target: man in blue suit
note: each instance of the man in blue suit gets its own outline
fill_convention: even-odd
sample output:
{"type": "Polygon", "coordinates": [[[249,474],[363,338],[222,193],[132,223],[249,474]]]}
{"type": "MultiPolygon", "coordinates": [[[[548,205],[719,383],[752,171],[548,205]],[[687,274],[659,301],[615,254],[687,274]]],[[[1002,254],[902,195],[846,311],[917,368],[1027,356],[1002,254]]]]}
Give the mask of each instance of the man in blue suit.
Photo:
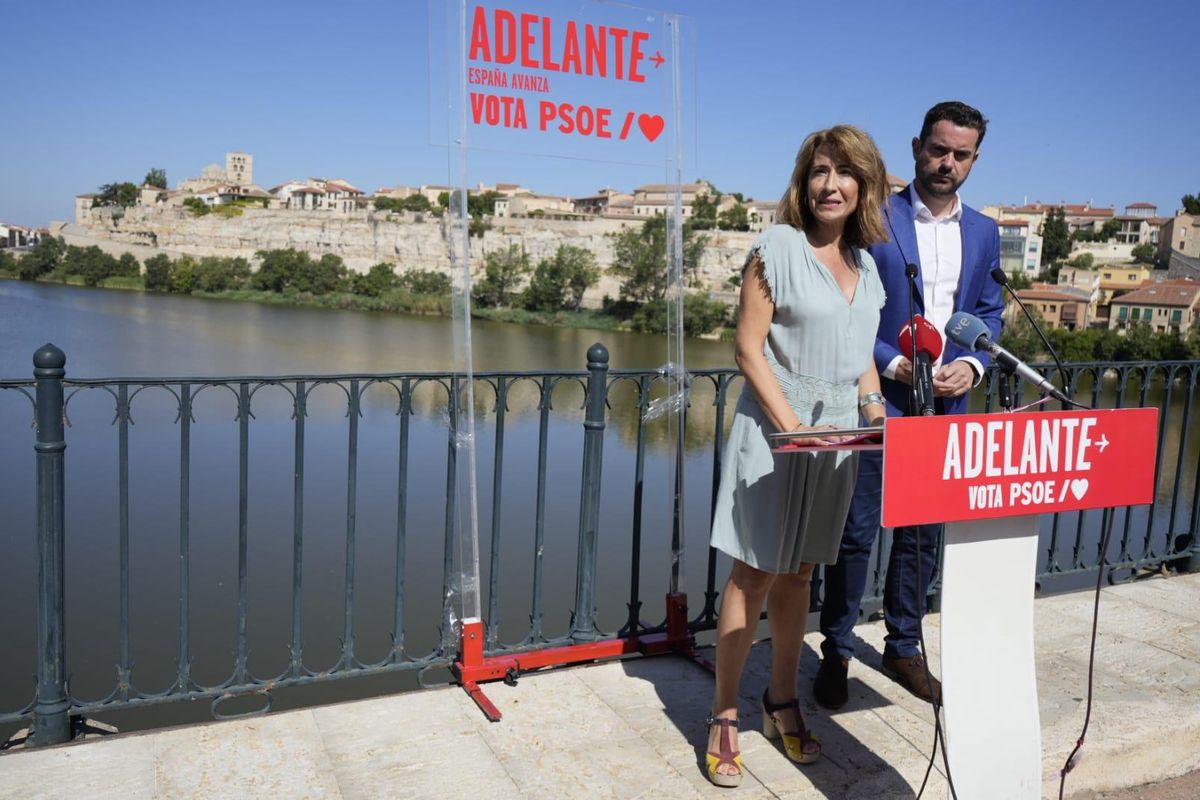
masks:
{"type": "MultiPolygon", "coordinates": [[[[927,112],[919,136],[912,141],[916,177],[903,191],[892,196],[885,212],[891,241],[869,248],[887,292],[874,352],[889,417],[911,413],[912,377],[911,353],[900,352],[897,335],[909,322],[909,285],[905,265],[916,265],[914,308],[941,332],[954,312],[965,311],[983,319],[997,340],[1003,307],[1000,287],[989,274],[999,263],[999,237],[996,222],[963,205],[957,193],[978,158],[987,122],[979,110],[952,100],[936,105],[927,112]]],[[[826,567],[821,624],[823,658],[813,689],[815,699],[826,708],[838,708],[847,701],[847,667],[854,653],[853,632],[870,569],[870,555],[880,527],[881,454],[861,453],[858,478],[836,565],[826,567]]],[[[895,529],[884,591],[886,631],[883,671],[919,698],[941,704],[941,684],[930,675],[920,654],[920,626],[940,544],[941,524],[895,529]]],[[[988,355],[969,353],[944,338],[944,351],[933,367],[934,407],[938,414],[960,413],[966,409],[968,391],[978,383],[988,363],[988,355]]]]}

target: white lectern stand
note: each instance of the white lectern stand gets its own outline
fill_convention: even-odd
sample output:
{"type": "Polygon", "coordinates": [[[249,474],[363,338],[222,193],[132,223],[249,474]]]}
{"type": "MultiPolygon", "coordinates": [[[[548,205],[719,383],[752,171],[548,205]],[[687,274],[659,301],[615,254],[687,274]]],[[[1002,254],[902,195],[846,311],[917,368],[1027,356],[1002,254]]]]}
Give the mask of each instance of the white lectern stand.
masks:
{"type": "Polygon", "coordinates": [[[1153,500],[1157,408],[1077,412],[1049,412],[890,419],[886,422],[883,464],[883,524],[888,527],[945,522],[941,607],[941,664],[947,757],[957,796],[966,800],[1009,800],[1041,797],[1041,743],[1034,654],[1033,611],[1040,513],[1143,504],[1153,500]]]}

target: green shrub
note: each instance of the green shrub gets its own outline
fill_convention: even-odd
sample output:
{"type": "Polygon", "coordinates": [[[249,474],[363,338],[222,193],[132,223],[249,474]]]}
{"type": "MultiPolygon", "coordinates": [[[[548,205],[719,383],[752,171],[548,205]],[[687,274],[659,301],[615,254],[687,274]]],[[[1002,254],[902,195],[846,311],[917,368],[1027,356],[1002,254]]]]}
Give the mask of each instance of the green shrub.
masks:
{"type": "Polygon", "coordinates": [[[164,254],[159,254],[145,260],[145,289],[153,291],[170,291],[170,278],[172,263],[169,257],[164,254]]]}
{"type": "Polygon", "coordinates": [[[204,257],[196,268],[196,289],[207,292],[216,292],[240,288],[249,280],[251,272],[249,263],[244,258],[230,258],[204,257]]]}
{"type": "Polygon", "coordinates": [[[196,261],[190,256],[184,255],[172,265],[168,287],[170,292],[185,294],[189,294],[197,289],[199,282],[199,267],[196,261]]]}
{"type": "Polygon", "coordinates": [[[204,201],[196,197],[187,197],[182,202],[183,206],[191,211],[193,215],[197,217],[204,216],[210,213],[211,209],[204,201]]]}
{"type": "Polygon", "coordinates": [[[427,295],[442,296],[449,295],[451,291],[451,284],[450,277],[446,273],[430,270],[410,270],[399,275],[398,285],[415,295],[427,295]]]}
{"type": "Polygon", "coordinates": [[[380,297],[398,285],[398,280],[393,267],[389,264],[381,262],[375,265],[365,274],[355,274],[351,281],[351,289],[354,294],[367,297],[380,297]]]}
{"type": "MultiPolygon", "coordinates": [[[[720,301],[712,300],[701,294],[687,294],[684,299],[683,320],[684,333],[689,336],[699,336],[708,334],[728,323],[730,308],[720,301]]],[[[667,300],[656,300],[644,304],[633,313],[631,323],[634,330],[649,333],[665,333],[667,329],[667,300]]]]}
{"type": "Polygon", "coordinates": [[[556,311],[566,309],[579,310],[584,292],[598,281],[600,272],[592,252],[579,247],[562,245],[557,250],[553,258],[540,261],[522,298],[522,305],[529,310],[556,311]]]}

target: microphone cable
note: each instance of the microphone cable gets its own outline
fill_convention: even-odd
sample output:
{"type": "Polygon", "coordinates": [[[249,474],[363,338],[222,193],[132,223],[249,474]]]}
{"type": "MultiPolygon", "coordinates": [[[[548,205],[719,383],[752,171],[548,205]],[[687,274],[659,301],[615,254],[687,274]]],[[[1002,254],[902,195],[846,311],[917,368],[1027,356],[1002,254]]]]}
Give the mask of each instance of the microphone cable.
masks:
{"type": "MultiPolygon", "coordinates": [[[[943,763],[952,800],[958,800],[952,777],[941,719],[943,705],[939,697],[931,702],[934,710],[934,739],[926,771],[915,800],[920,800],[937,758],[939,741],[941,745],[943,763]]],[[[906,258],[892,223],[890,206],[884,209],[884,216],[898,251],[905,264],[909,303],[909,327],[912,341],[913,389],[910,402],[916,398],[916,335],[914,315],[914,297],[915,273],[910,275],[907,268],[914,263],[906,258]]],[[[923,626],[924,612],[927,600],[927,592],[921,594],[921,548],[920,525],[915,527],[916,561],[916,584],[918,592],[918,607],[921,612],[918,616],[918,627],[921,656],[925,672],[927,690],[932,688],[932,676],[929,669],[923,626]]],[[[920,410],[913,408],[914,415],[920,410]]]]}
{"type": "MultiPolygon", "coordinates": [[[[1008,276],[1001,267],[997,266],[990,273],[993,280],[1008,291],[1009,295],[1018,305],[1045,347],[1055,364],[1063,384],[1063,394],[1069,397],[1073,394],[1070,380],[1056,351],[1051,344],[1041,328],[1036,322],[1028,309],[1010,285],[1008,276]]],[[[1071,400],[1070,405],[1087,410],[1087,406],[1071,400]]],[[[1063,410],[1067,410],[1067,403],[1062,403],[1063,410]]]]}

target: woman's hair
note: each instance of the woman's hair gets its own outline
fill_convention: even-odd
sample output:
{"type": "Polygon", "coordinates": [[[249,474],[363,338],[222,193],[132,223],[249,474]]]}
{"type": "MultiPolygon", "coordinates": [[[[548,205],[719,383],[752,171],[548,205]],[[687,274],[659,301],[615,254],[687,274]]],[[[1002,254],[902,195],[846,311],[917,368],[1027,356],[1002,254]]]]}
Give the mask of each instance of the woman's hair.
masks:
{"type": "Polygon", "coordinates": [[[843,238],[850,247],[863,248],[888,240],[881,211],[890,191],[887,181],[885,165],[877,147],[869,135],[856,127],[848,125],[838,125],[810,134],[804,141],[796,157],[794,169],[787,188],[778,206],[776,214],[777,220],[803,230],[811,230],[816,222],[806,197],[808,179],[817,150],[828,145],[841,160],[849,164],[858,185],[859,194],[857,207],[846,223],[843,238]]]}

